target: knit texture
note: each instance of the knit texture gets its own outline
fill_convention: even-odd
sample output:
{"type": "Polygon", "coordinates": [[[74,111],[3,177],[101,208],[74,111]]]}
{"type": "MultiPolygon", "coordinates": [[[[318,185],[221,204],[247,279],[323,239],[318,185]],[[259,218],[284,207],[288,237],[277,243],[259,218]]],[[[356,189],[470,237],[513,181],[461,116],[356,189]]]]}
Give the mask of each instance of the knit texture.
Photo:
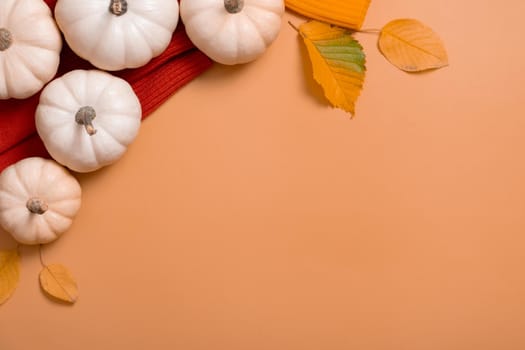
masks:
{"type": "MultiPolygon", "coordinates": [[[[145,66],[135,69],[128,69],[111,73],[126,80],[131,84],[141,103],[143,119],[147,117],[177,90],[209,68],[212,63],[210,59],[194,47],[186,34],[182,23],[180,22],[167,49],[159,56],[153,59],[145,66]]],[[[22,100],[0,100],[0,171],[10,164],[27,157],[33,156],[50,157],[36,132],[34,117],[40,94],[39,93],[29,98],[22,100]]],[[[75,69],[97,69],[88,62],[76,56],[64,41],[57,77],[75,69]]],[[[56,0],[44,0],[53,11],[56,0]]]]}

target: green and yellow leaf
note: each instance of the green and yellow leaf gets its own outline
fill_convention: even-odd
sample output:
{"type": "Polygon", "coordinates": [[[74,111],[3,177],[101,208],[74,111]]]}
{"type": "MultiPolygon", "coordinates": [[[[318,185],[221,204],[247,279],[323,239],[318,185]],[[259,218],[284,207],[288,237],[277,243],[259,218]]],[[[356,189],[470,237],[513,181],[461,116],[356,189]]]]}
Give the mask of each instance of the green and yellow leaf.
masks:
{"type": "Polygon", "coordinates": [[[19,255],[17,250],[13,250],[9,251],[0,251],[0,305],[7,301],[11,296],[15,290],[18,284],[20,272],[19,262],[20,260],[19,255]]]}
{"type": "Polygon", "coordinates": [[[370,1],[371,0],[285,0],[286,7],[309,18],[333,24],[339,26],[356,30],[360,28],[366,16],[370,1]]]}
{"type": "Polygon", "coordinates": [[[411,19],[398,19],[390,22],[382,28],[379,39],[378,45],[381,52],[392,64],[401,69],[408,72],[418,72],[426,70],[440,68],[448,65],[448,57],[443,43],[439,37],[433,30],[417,20],[411,19]]]}
{"type": "Polygon", "coordinates": [[[351,36],[351,32],[345,29],[316,21],[310,21],[300,26],[299,31],[303,38],[312,64],[314,79],[321,85],[328,100],[334,107],[340,108],[354,115],[355,111],[355,104],[363,86],[365,75],[365,56],[362,46],[351,36]]]}
{"type": "Polygon", "coordinates": [[[40,283],[43,290],[50,296],[62,301],[70,303],[75,303],[78,297],[78,287],[74,278],[67,268],[59,264],[52,264],[44,267],[40,273],[40,283]]]}

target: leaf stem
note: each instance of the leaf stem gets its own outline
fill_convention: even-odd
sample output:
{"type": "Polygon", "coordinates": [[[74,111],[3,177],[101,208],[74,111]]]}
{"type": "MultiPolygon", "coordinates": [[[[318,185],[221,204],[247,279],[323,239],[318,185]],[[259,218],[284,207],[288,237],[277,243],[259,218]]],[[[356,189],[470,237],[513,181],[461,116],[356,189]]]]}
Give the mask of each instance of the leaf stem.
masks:
{"type": "Polygon", "coordinates": [[[46,264],[44,263],[43,254],[43,246],[41,243],[39,246],[39,254],[40,262],[42,266],[42,267],[46,267],[46,264]]]}
{"type": "Polygon", "coordinates": [[[380,34],[382,30],[378,29],[370,28],[372,29],[367,29],[357,30],[355,31],[359,33],[370,34],[380,34]]]}
{"type": "Polygon", "coordinates": [[[288,21],[288,23],[296,32],[300,33],[299,29],[290,21],[288,21]]]}

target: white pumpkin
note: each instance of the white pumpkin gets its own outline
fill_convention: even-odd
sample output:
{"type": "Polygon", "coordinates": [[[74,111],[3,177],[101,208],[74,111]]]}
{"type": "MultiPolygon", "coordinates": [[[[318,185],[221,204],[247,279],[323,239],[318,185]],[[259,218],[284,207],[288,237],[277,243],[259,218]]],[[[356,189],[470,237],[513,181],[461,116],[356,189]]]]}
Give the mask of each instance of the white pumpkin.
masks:
{"type": "Polygon", "coordinates": [[[70,227],[74,218],[81,206],[81,187],[75,178],[64,168],[54,161],[37,157],[24,159],[6,168],[0,175],[0,225],[18,241],[23,244],[44,244],[55,240],[70,227]]]}
{"type": "Polygon", "coordinates": [[[143,66],[154,57],[162,53],[167,47],[178,22],[179,12],[178,0],[58,0],[55,9],[55,16],[59,27],[63,33],[66,41],[74,52],[91,63],[98,68],[112,71],[143,66]]]}
{"type": "Polygon", "coordinates": [[[263,54],[267,48],[276,38],[280,30],[282,16],[284,12],[284,0],[182,0],[180,6],[181,18],[185,26],[188,35],[194,45],[215,61],[224,64],[231,65],[245,63],[255,60],[263,54]]]}
{"type": "Polygon", "coordinates": [[[0,0],[0,99],[7,99],[12,98],[23,99],[29,97],[37,92],[56,75],[59,63],[59,56],[62,45],[61,35],[52,17],[49,7],[41,0],[0,0]]]}
{"type": "Polygon", "coordinates": [[[140,128],[141,116],[141,105],[131,86],[124,80],[105,72],[94,70],[74,70],[48,84],[42,92],[36,112],[35,119],[37,131],[50,155],[58,162],[77,172],[86,172],[93,171],[116,161],[124,154],[128,146],[136,137],[140,128]]]}

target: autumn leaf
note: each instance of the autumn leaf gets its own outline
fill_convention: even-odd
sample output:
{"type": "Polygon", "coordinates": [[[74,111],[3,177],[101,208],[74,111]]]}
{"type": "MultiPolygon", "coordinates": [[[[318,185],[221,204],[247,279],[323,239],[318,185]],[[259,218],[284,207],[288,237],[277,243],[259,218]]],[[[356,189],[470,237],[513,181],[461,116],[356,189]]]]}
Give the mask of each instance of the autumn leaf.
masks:
{"type": "Polygon", "coordinates": [[[360,28],[366,16],[370,1],[371,0],[285,0],[285,5],[290,9],[309,18],[356,30],[360,28]]]}
{"type": "Polygon", "coordinates": [[[17,250],[12,250],[8,251],[0,251],[0,305],[7,301],[11,296],[15,290],[17,286],[19,279],[20,272],[19,263],[20,258],[17,250]]]}
{"type": "Polygon", "coordinates": [[[448,65],[448,57],[446,51],[442,42],[438,35],[430,28],[418,21],[413,19],[398,19],[390,22],[381,29],[378,45],[381,52],[392,64],[401,69],[408,72],[418,72],[426,70],[440,68],[448,65]]]}
{"type": "Polygon", "coordinates": [[[40,273],[40,284],[43,290],[50,296],[62,301],[70,303],[75,303],[78,297],[78,288],[75,280],[69,271],[62,265],[58,264],[46,265],[40,273]]]}
{"type": "Polygon", "coordinates": [[[345,29],[316,21],[310,21],[300,26],[298,30],[304,40],[312,65],[314,78],[323,88],[326,97],[332,105],[353,114],[355,113],[355,103],[361,91],[365,76],[365,55],[361,45],[351,36],[351,32],[345,29]]]}

